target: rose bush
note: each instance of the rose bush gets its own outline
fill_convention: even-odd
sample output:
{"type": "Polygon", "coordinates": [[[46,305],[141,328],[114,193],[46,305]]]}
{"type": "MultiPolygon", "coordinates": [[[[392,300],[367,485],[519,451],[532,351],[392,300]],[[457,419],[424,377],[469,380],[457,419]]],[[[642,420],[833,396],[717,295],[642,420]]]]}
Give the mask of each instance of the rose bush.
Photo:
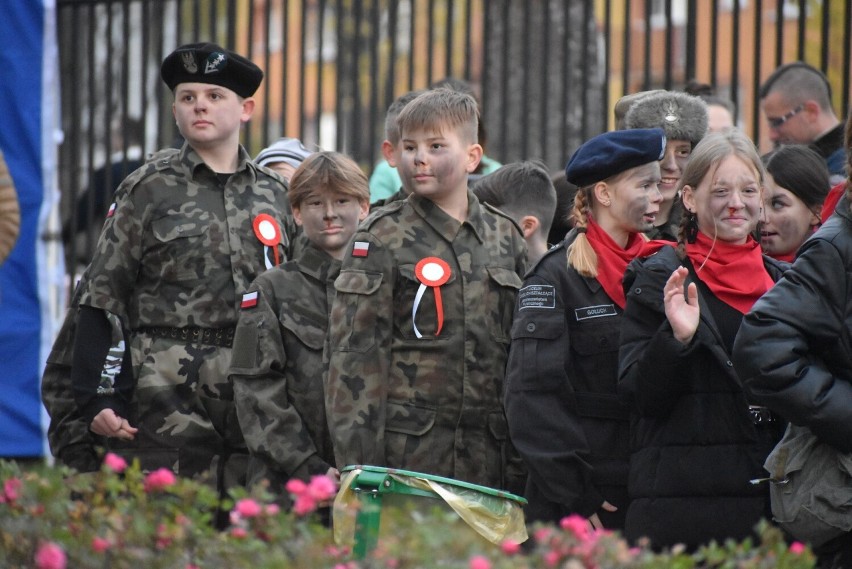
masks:
{"type": "Polygon", "coordinates": [[[365,559],[353,559],[350,544],[335,545],[330,530],[322,525],[315,509],[330,500],[336,489],[332,480],[319,476],[307,483],[292,481],[287,487],[294,507],[282,509],[265,490],[235,492],[232,499],[220,504],[215,492],[202,483],[175,477],[164,469],[146,474],[115,456],[107,455],[100,473],[80,474],[61,468],[42,467],[24,471],[15,463],[0,461],[0,567],[52,569],[90,568],[261,569],[265,568],[396,569],[435,567],[474,569],[558,568],[563,569],[608,568],[718,567],[803,569],[815,566],[813,553],[801,543],[786,544],[778,530],[767,523],[760,527],[761,542],[712,544],[692,554],[677,548],[658,554],[645,547],[631,547],[615,533],[603,530],[591,531],[583,519],[569,516],[557,526],[537,525],[530,528],[531,538],[526,544],[506,542],[493,546],[460,530],[461,518],[437,508],[432,515],[403,510],[382,511],[382,523],[390,523],[394,529],[365,559]],[[223,508],[230,512],[230,526],[223,530],[215,528],[217,513],[223,508]]]}

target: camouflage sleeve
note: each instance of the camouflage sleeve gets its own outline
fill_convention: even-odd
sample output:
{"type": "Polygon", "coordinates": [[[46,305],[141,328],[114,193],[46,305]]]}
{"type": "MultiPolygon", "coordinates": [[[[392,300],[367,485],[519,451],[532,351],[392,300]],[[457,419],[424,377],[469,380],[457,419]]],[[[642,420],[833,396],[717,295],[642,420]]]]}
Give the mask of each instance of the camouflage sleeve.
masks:
{"type": "Polygon", "coordinates": [[[308,478],[310,474],[326,471],[329,466],[321,459],[299,412],[289,397],[287,377],[284,372],[288,358],[282,337],[274,291],[256,280],[246,294],[258,293],[256,305],[243,308],[239,316],[229,374],[234,390],[234,398],[239,424],[250,453],[259,464],[253,466],[258,472],[249,473],[252,483],[264,477],[270,481],[273,491],[284,491],[278,487],[291,477],[308,478]]]}
{"type": "Polygon", "coordinates": [[[393,324],[393,255],[384,245],[368,233],[358,232],[352,242],[357,246],[366,247],[366,255],[352,256],[351,251],[344,258],[340,274],[335,282],[336,296],[332,307],[329,337],[330,355],[329,368],[326,380],[326,408],[337,467],[358,464],[385,465],[384,433],[387,413],[386,408],[393,324]]]}
{"type": "Polygon", "coordinates": [[[100,308],[116,315],[126,314],[127,303],[137,277],[142,253],[142,240],[145,228],[142,208],[137,207],[136,201],[137,195],[130,191],[127,184],[122,184],[116,193],[116,206],[112,215],[107,218],[99,239],[89,271],[89,281],[84,289],[80,304],[100,308]]]}

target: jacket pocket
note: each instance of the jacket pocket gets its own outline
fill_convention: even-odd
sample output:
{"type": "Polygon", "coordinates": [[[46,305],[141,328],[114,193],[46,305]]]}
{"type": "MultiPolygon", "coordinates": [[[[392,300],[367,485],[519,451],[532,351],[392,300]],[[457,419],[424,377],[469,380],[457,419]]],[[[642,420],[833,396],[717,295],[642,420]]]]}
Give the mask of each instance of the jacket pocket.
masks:
{"type": "MultiPolygon", "coordinates": [[[[400,264],[398,268],[399,278],[394,291],[394,323],[398,335],[406,340],[429,341],[447,339],[452,332],[445,324],[437,337],[438,321],[435,292],[431,287],[426,287],[421,297],[415,314],[414,310],[415,302],[421,284],[415,273],[415,264],[400,264]],[[419,338],[415,332],[415,323],[420,334],[419,338]]],[[[442,292],[457,279],[456,275],[454,270],[445,284],[441,286],[442,292]]]]}
{"type": "Polygon", "coordinates": [[[488,305],[491,309],[494,320],[491,330],[491,334],[494,339],[504,344],[509,343],[515,304],[517,294],[523,283],[521,279],[514,270],[501,267],[486,267],[490,281],[488,305]]]}
{"type": "Polygon", "coordinates": [[[408,403],[400,403],[388,401],[385,431],[385,442],[387,463],[391,466],[428,463],[428,458],[431,453],[428,442],[433,438],[426,436],[434,427],[438,411],[433,407],[408,403]]]}
{"type": "Polygon", "coordinates": [[[383,273],[350,269],[342,270],[335,282],[335,288],[338,294],[335,304],[335,313],[332,318],[339,324],[334,328],[337,332],[335,349],[342,351],[365,352],[374,347],[377,322],[377,312],[376,301],[372,297],[379,289],[383,280],[383,273]]]}
{"type": "Polygon", "coordinates": [[[204,251],[208,249],[207,238],[207,224],[199,220],[194,220],[169,216],[154,220],[151,224],[151,230],[155,243],[155,252],[161,264],[161,276],[164,280],[174,282],[203,279],[207,272],[207,266],[210,255],[198,255],[199,251],[204,251]]]}

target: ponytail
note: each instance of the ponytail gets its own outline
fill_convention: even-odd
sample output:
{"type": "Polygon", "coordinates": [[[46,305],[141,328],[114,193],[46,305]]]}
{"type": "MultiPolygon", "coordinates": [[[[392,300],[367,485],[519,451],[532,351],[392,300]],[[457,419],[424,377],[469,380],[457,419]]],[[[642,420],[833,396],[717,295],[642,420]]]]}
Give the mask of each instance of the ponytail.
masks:
{"type": "Polygon", "coordinates": [[[567,264],[583,276],[593,278],[597,277],[597,269],[598,261],[597,256],[588,239],[586,233],[588,221],[588,216],[590,212],[589,201],[591,187],[585,187],[578,190],[575,197],[572,215],[574,222],[574,226],[578,233],[574,240],[568,248],[567,253],[567,264]]]}

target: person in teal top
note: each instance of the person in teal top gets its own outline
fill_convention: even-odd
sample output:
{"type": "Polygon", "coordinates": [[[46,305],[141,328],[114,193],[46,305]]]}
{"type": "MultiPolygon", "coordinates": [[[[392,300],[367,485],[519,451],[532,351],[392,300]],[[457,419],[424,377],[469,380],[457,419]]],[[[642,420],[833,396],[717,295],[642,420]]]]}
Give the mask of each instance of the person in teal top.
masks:
{"type": "MultiPolygon", "coordinates": [[[[385,121],[385,132],[386,138],[382,143],[381,149],[384,159],[379,161],[375,166],[369,180],[370,196],[371,205],[381,200],[386,200],[399,192],[402,186],[401,180],[395,166],[397,146],[399,141],[399,132],[396,122],[397,117],[406,104],[425,91],[419,90],[405,93],[394,100],[387,110],[385,121]]],[[[480,104],[470,84],[465,81],[448,77],[430,85],[429,89],[443,88],[464,93],[473,97],[479,108],[480,104]]],[[[502,167],[501,163],[483,154],[479,165],[475,171],[469,175],[469,183],[502,167]]],[[[478,143],[485,149],[486,136],[483,123],[480,119],[478,127],[478,143]]]]}

